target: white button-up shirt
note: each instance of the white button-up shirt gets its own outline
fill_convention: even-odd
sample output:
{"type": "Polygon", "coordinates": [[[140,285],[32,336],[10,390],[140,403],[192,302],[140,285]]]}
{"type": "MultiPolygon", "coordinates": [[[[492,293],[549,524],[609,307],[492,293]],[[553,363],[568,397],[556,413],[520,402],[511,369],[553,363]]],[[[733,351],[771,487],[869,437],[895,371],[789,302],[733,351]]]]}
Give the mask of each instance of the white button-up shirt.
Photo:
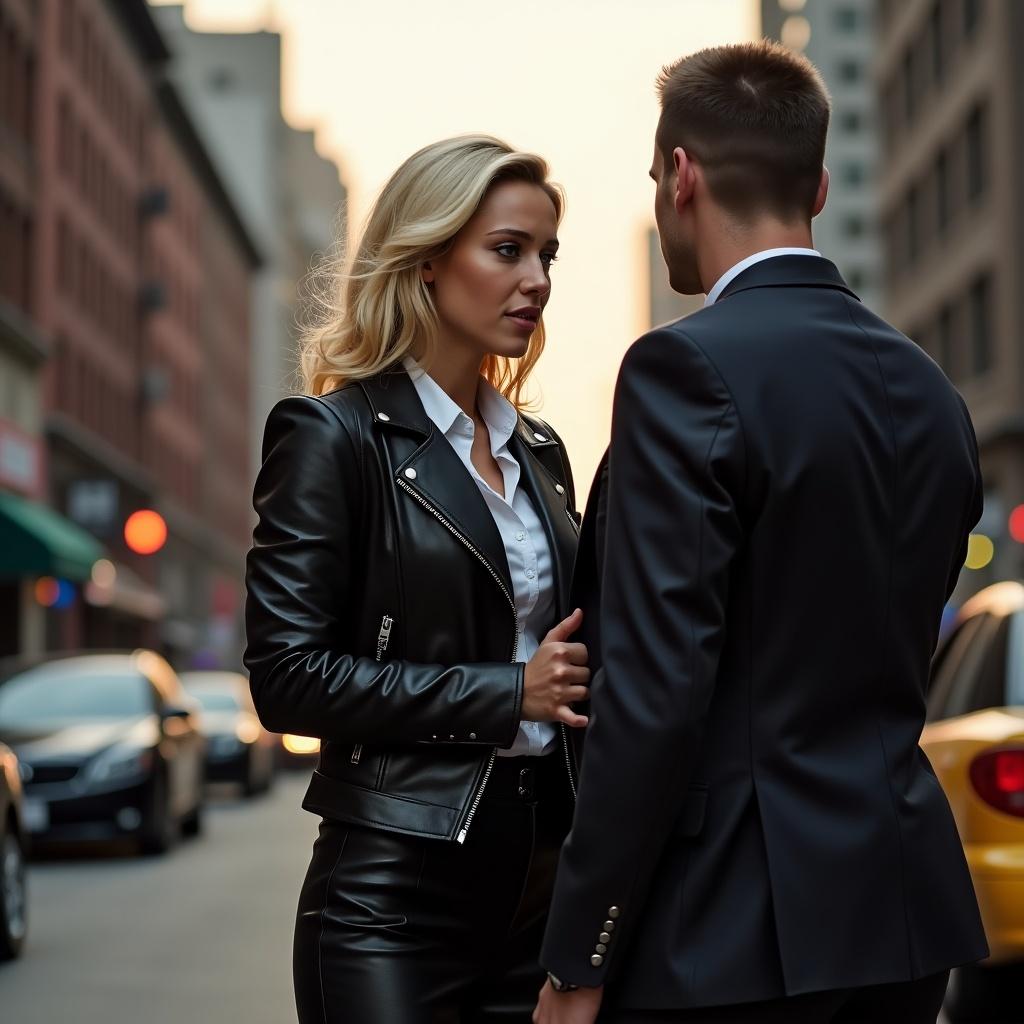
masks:
{"type": "Polygon", "coordinates": [[[705,307],[713,305],[730,282],[746,269],[764,260],[785,255],[797,255],[820,256],[820,252],[811,248],[791,247],[780,247],[754,253],[733,266],[723,274],[708,292],[704,303],[705,307]]]}
{"type": "MultiPolygon", "coordinates": [[[[503,476],[504,496],[494,491],[480,475],[472,463],[471,453],[475,432],[475,423],[413,359],[407,358],[404,363],[428,417],[445,436],[477,485],[493,518],[503,542],[512,583],[519,636],[516,660],[525,663],[533,656],[552,621],[555,604],[552,553],[541,522],[527,493],[519,487],[520,466],[507,447],[518,423],[518,416],[514,406],[481,377],[478,392],[478,408],[488,430],[491,452],[503,476]]],[[[498,749],[498,756],[542,755],[554,749],[558,735],[554,724],[523,721],[511,749],[498,749]]]]}

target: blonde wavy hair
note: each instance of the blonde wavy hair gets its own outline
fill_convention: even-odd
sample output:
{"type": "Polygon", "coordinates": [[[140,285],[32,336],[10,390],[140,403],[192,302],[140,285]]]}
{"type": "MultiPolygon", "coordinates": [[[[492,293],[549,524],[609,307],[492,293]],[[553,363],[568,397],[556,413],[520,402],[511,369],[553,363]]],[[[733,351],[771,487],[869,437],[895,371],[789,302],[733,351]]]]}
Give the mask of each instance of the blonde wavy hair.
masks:
{"type": "MultiPolygon", "coordinates": [[[[485,135],[467,135],[427,145],[405,161],[384,186],[369,216],[349,267],[340,242],[315,272],[312,318],[300,337],[300,372],[305,393],[317,396],[351,381],[375,375],[408,356],[416,343],[423,342],[428,360],[436,344],[440,325],[431,291],[421,278],[421,265],[444,254],[493,186],[506,181],[522,181],[542,187],[553,203],[559,221],[565,208],[562,188],[548,180],[548,164],[537,155],[517,151],[501,140],[485,135]]],[[[526,353],[518,359],[489,355],[483,362],[481,374],[516,406],[523,408],[522,390],[544,347],[545,334],[542,320],[533,334],[526,353]]]]}

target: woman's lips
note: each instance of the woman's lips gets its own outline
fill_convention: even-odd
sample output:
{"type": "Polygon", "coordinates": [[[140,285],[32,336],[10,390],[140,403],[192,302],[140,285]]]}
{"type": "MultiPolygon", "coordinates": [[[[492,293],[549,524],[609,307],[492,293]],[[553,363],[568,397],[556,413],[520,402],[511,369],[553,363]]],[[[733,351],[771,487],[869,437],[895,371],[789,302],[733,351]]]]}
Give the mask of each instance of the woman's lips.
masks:
{"type": "Polygon", "coordinates": [[[537,320],[530,317],[511,314],[504,314],[505,318],[512,322],[515,326],[532,333],[537,327],[537,320]]]}

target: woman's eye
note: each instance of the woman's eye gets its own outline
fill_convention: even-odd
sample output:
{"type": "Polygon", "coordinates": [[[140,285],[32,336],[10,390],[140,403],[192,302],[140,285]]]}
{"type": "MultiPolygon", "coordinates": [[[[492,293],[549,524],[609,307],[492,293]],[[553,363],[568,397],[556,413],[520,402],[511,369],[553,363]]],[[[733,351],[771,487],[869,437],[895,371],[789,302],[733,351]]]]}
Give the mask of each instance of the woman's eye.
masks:
{"type": "Polygon", "coordinates": [[[495,248],[496,252],[505,257],[514,258],[519,255],[519,246],[515,243],[502,243],[495,248]]]}
{"type": "Polygon", "coordinates": [[[545,252],[541,254],[541,258],[544,262],[546,267],[550,267],[558,258],[557,254],[553,252],[545,252]]]}

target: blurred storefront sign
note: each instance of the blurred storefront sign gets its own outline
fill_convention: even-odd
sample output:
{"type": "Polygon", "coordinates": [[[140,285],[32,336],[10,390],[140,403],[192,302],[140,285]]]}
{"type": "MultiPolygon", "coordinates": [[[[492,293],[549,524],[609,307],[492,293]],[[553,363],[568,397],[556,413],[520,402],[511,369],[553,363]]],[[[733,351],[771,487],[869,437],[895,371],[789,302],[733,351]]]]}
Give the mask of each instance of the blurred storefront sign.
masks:
{"type": "Polygon", "coordinates": [[[28,434],[6,420],[0,418],[0,488],[6,487],[32,497],[40,497],[43,492],[43,448],[40,440],[28,434]]]}
{"type": "Polygon", "coordinates": [[[81,479],[70,481],[67,490],[67,507],[70,518],[99,536],[110,537],[114,535],[119,524],[119,483],[114,479],[81,479]]]}

